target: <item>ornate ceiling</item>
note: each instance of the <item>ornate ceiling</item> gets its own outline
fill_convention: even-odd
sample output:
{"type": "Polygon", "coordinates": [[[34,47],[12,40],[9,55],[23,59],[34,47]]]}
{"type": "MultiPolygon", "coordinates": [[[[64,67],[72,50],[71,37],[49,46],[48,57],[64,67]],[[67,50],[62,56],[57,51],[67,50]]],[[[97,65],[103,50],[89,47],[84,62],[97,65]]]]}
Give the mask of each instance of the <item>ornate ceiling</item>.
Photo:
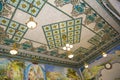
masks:
{"type": "Polygon", "coordinates": [[[75,67],[80,67],[84,62],[88,62],[88,63],[93,60],[97,57],[101,55],[101,51],[106,51],[119,44],[120,44],[120,14],[119,10],[120,8],[118,8],[120,3],[119,1],[109,0],[110,1],[104,0],[51,0],[0,0],[0,53],[0,57],[5,57],[17,59],[22,60],[28,60],[33,62],[37,62],[64,66],[75,67]],[[32,15],[37,23],[37,28],[33,29],[32,30],[27,28],[26,23],[29,19],[32,15]],[[74,48],[70,49],[72,54],[73,52],[74,56],[71,60],[67,56],[68,53],[61,48],[64,47],[66,43],[72,44],[74,48]],[[19,52],[18,54],[13,56],[9,52],[9,51],[14,43],[17,43],[17,47],[19,52]],[[63,39],[65,35],[66,39],[63,39]]]}

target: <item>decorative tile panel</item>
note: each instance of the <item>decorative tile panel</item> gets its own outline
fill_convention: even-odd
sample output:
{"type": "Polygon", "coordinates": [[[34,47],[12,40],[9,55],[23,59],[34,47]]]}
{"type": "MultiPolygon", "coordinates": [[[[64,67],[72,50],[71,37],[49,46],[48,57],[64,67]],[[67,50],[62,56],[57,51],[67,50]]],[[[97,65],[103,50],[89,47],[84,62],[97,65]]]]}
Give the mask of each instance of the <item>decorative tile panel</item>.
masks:
{"type": "Polygon", "coordinates": [[[34,0],[34,1],[33,5],[38,8],[41,9],[45,2],[43,1],[45,0],[34,0]]]}
{"type": "Polygon", "coordinates": [[[33,16],[37,16],[38,14],[41,10],[45,3],[45,1],[41,0],[19,0],[21,1],[17,0],[11,0],[9,1],[8,2],[8,3],[16,8],[17,8],[27,13],[28,13],[33,16]]]}
{"type": "Polygon", "coordinates": [[[18,30],[23,32],[27,31],[28,27],[27,29],[27,26],[21,24],[18,29],[18,30]]]}
{"type": "Polygon", "coordinates": [[[16,29],[20,26],[19,25],[17,22],[13,21],[10,22],[10,27],[16,29]]]}
{"type": "Polygon", "coordinates": [[[81,18],[77,18],[79,19],[64,21],[65,22],[60,22],[47,25],[43,26],[43,28],[46,38],[48,44],[50,49],[53,48],[60,47],[64,46],[67,42],[71,44],[74,44],[80,42],[81,27],[81,18]],[[66,40],[63,39],[63,36],[66,36],[66,40]]]}
{"type": "Polygon", "coordinates": [[[28,28],[24,25],[12,20],[10,21],[10,19],[7,18],[4,18],[4,17],[0,17],[0,19],[2,23],[0,24],[7,27],[6,29],[6,33],[11,34],[12,35],[12,39],[16,41],[20,41],[24,35],[27,32],[28,28]],[[10,21],[10,22],[9,21],[10,21]]]}
{"type": "Polygon", "coordinates": [[[9,0],[8,3],[15,7],[18,5],[19,1],[20,0],[9,0]]]}
{"type": "Polygon", "coordinates": [[[18,7],[20,9],[24,11],[28,11],[30,4],[24,1],[21,1],[18,7]]]}
{"type": "Polygon", "coordinates": [[[0,24],[6,26],[8,26],[9,22],[9,19],[1,17],[0,18],[0,24]]]}
{"type": "Polygon", "coordinates": [[[28,13],[35,16],[36,15],[39,13],[39,9],[35,7],[33,7],[29,9],[28,13]]]}
{"type": "Polygon", "coordinates": [[[92,37],[92,38],[88,40],[88,42],[96,46],[100,44],[100,41],[98,40],[94,37],[92,37]]]}
{"type": "Polygon", "coordinates": [[[24,33],[20,31],[17,31],[15,35],[20,37],[24,35],[24,33]]]}
{"type": "Polygon", "coordinates": [[[14,41],[18,42],[22,39],[20,37],[14,36],[13,39],[14,41]]]}
{"type": "Polygon", "coordinates": [[[8,28],[7,30],[7,34],[8,33],[12,35],[15,34],[15,30],[11,28],[8,28]]]}
{"type": "Polygon", "coordinates": [[[119,8],[116,7],[119,7],[119,0],[115,0],[115,3],[114,1],[104,0],[96,0],[105,11],[111,16],[112,16],[115,21],[119,24],[119,19],[120,21],[119,16],[120,16],[119,13],[119,8]]]}

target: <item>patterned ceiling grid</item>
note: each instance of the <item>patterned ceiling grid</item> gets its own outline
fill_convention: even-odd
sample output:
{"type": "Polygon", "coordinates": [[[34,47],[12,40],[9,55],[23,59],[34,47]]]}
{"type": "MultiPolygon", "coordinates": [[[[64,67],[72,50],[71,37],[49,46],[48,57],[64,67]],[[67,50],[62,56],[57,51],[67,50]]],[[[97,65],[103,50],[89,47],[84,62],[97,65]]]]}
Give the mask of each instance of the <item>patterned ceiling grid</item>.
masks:
{"type": "Polygon", "coordinates": [[[50,49],[53,48],[58,48],[62,46],[64,46],[67,44],[65,43],[74,44],[80,42],[80,37],[81,29],[82,21],[81,23],[82,19],[81,18],[77,18],[79,19],[65,21],[63,22],[56,23],[48,25],[43,26],[43,28],[46,38],[48,42],[49,47],[50,49]],[[63,37],[66,36],[67,39],[65,41],[63,37]]]}
{"type": "Polygon", "coordinates": [[[19,49],[19,54],[18,54],[13,58],[23,59],[27,60],[40,62],[50,64],[60,65],[63,66],[78,67],[81,65],[82,61],[87,62],[88,62],[99,56],[100,56],[100,52],[99,52],[101,49],[106,51],[110,48],[109,47],[117,45],[119,42],[118,40],[119,34],[115,29],[115,28],[110,25],[105,19],[98,14],[96,10],[95,10],[84,0],[8,0],[4,1],[0,1],[0,41],[1,47],[0,52],[2,53],[3,52],[7,54],[0,54],[1,56],[5,57],[13,57],[13,56],[9,54],[9,49],[4,50],[4,44],[8,48],[12,46],[14,42],[16,42],[19,49]],[[33,16],[37,22],[38,23],[38,27],[36,29],[32,30],[28,29],[25,23],[30,16],[33,16]],[[73,59],[69,59],[67,56],[66,51],[63,51],[62,48],[66,43],[73,44],[74,48],[72,50],[74,57],[73,59]],[[62,39],[65,35],[67,39],[62,39]],[[108,48],[103,47],[103,45],[107,46],[108,48]],[[98,50],[98,52],[94,51],[98,50]],[[114,41],[114,43],[111,42],[114,41]],[[50,12],[51,9],[51,14],[50,12]],[[45,20],[44,22],[42,21],[45,20]],[[36,37],[38,34],[37,38],[36,37]]]}

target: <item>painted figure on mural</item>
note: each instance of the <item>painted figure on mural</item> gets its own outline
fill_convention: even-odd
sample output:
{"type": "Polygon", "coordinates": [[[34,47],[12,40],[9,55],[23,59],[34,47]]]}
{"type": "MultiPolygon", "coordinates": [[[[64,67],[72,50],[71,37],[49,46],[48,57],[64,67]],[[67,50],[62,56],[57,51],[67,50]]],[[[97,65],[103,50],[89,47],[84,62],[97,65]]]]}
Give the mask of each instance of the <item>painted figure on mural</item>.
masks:
{"type": "Polygon", "coordinates": [[[10,63],[9,62],[7,72],[7,76],[10,80],[14,79],[15,80],[23,80],[23,71],[19,65],[18,66],[17,62],[14,62],[14,61],[10,63]]]}
{"type": "Polygon", "coordinates": [[[28,80],[35,80],[34,68],[32,67],[29,72],[28,76],[28,80]]]}
{"type": "Polygon", "coordinates": [[[44,80],[43,73],[42,72],[42,68],[41,70],[40,66],[36,65],[33,65],[30,69],[30,71],[28,73],[28,80],[44,80]]]}

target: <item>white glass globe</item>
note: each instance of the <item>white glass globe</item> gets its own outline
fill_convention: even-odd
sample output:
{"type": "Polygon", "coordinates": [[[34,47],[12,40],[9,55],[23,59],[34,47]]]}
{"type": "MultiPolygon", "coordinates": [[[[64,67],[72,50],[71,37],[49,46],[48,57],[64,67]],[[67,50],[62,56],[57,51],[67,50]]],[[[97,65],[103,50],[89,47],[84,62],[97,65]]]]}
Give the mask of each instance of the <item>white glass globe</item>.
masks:
{"type": "Polygon", "coordinates": [[[103,57],[107,57],[107,54],[105,53],[104,52],[103,57]]]}
{"type": "Polygon", "coordinates": [[[37,23],[33,21],[29,21],[28,23],[27,21],[27,26],[28,28],[33,29],[36,27],[37,27],[37,23]]]}
{"type": "Polygon", "coordinates": [[[67,48],[65,47],[63,47],[63,50],[67,50],[67,48]]]}
{"type": "Polygon", "coordinates": [[[10,54],[14,55],[18,53],[18,51],[14,49],[12,49],[11,51],[10,49],[10,54]]]}
{"type": "Polygon", "coordinates": [[[85,64],[85,68],[88,68],[88,64],[85,64]]]}
{"type": "Polygon", "coordinates": [[[73,45],[70,45],[70,48],[73,48],[73,45]]]}
{"type": "Polygon", "coordinates": [[[67,48],[67,51],[70,51],[70,48],[67,48]]]}
{"type": "Polygon", "coordinates": [[[67,44],[66,43],[66,47],[69,47],[71,45],[67,44]]]}
{"type": "Polygon", "coordinates": [[[73,58],[74,56],[75,55],[72,54],[68,55],[68,58],[73,58]]]}

